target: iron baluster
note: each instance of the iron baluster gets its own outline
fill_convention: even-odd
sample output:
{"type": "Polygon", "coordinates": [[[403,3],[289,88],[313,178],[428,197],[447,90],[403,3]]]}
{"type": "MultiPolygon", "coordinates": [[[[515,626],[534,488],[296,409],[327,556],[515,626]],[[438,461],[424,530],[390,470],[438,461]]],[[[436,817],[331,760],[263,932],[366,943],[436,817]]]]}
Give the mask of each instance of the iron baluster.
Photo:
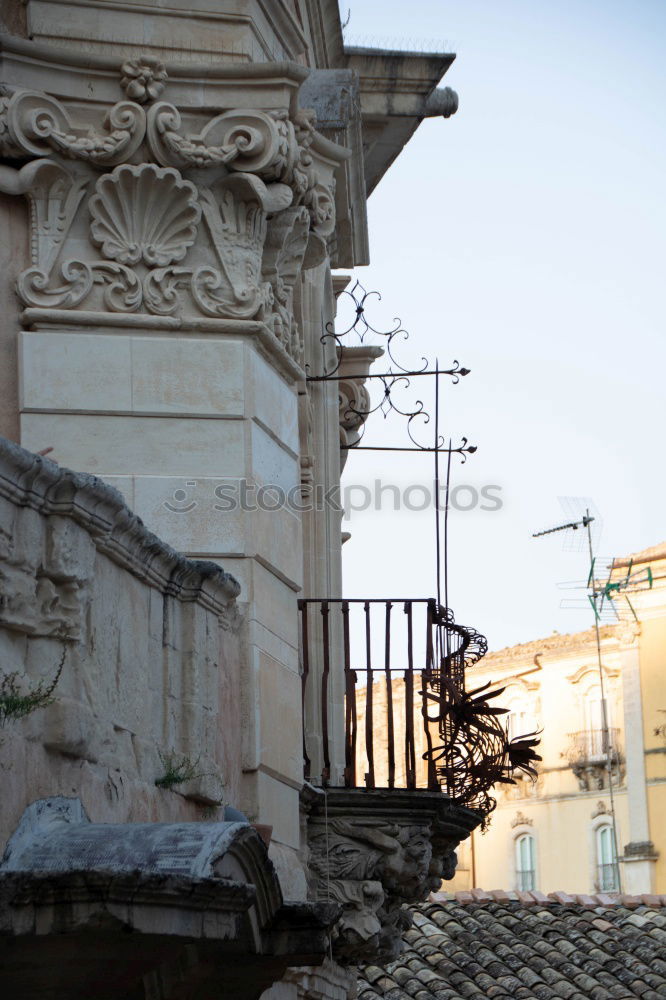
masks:
{"type": "Polygon", "coordinates": [[[405,675],[405,743],[406,784],[409,789],[416,788],[416,770],[413,711],[414,689],[413,638],[412,601],[405,602],[404,611],[407,616],[407,656],[408,666],[405,675]]]}
{"type": "Polygon", "coordinates": [[[395,788],[395,758],[394,735],[394,725],[391,672],[391,615],[392,603],[387,601],[385,607],[385,670],[387,705],[388,766],[388,788],[395,788]]]}
{"type": "Polygon", "coordinates": [[[355,687],[356,675],[351,666],[349,620],[349,603],[345,600],[342,605],[344,655],[345,691],[345,787],[355,787],[356,779],[355,773],[356,737],[356,691],[355,687]]]}
{"type": "Polygon", "coordinates": [[[368,770],[366,774],[366,787],[375,788],[373,729],[373,683],[371,659],[371,635],[370,612],[370,602],[366,601],[364,605],[365,619],[366,665],[366,715],[365,722],[366,754],[368,762],[368,770]]]}

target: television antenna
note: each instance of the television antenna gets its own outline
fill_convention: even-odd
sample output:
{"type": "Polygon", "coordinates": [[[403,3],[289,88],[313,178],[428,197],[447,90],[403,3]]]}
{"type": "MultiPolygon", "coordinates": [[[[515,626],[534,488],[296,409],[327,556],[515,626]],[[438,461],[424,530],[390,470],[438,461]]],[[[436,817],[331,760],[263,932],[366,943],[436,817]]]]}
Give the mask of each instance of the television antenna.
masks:
{"type": "MultiPolygon", "coordinates": [[[[588,596],[594,615],[594,621],[601,700],[602,720],[602,745],[605,755],[611,813],[611,825],[613,845],[613,865],[617,887],[621,893],[621,876],[618,858],[618,845],[616,815],[613,787],[613,764],[618,755],[612,745],[605,691],[605,680],[601,647],[600,623],[605,603],[612,606],[621,595],[624,581],[612,581],[612,560],[608,578],[604,585],[599,585],[596,579],[592,524],[599,524],[600,519],[592,513],[593,504],[587,502],[583,511],[579,510],[578,517],[572,517],[568,522],[532,534],[535,538],[559,532],[580,532],[579,538],[586,539],[590,566],[587,582],[588,596]]],[[[567,497],[564,507],[575,508],[575,501],[567,497]]],[[[630,571],[625,579],[631,579],[630,571]]]]}

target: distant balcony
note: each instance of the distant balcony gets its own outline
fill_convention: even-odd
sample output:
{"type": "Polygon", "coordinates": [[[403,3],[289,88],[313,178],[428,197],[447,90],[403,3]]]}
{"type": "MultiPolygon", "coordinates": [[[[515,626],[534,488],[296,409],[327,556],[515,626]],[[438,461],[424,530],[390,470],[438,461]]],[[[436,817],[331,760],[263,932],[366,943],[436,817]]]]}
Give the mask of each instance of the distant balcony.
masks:
{"type": "Polygon", "coordinates": [[[599,729],[591,729],[568,734],[569,745],[564,755],[578,780],[580,789],[586,791],[605,788],[608,784],[609,773],[614,783],[619,783],[622,777],[623,758],[619,746],[619,729],[612,728],[607,730],[599,729]]]}
{"type": "Polygon", "coordinates": [[[616,865],[609,863],[605,863],[597,865],[597,874],[596,887],[598,891],[605,892],[614,892],[619,890],[617,882],[617,872],[616,865]]]}

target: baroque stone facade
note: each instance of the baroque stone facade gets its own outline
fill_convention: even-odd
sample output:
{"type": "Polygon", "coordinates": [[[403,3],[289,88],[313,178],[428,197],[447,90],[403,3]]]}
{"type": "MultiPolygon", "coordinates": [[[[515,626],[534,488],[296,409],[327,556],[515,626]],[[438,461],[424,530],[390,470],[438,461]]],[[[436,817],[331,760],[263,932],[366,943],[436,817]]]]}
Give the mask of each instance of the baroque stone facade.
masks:
{"type": "MultiPolygon", "coordinates": [[[[105,947],[122,972],[119,913],[126,906],[128,941],[153,934],[162,942],[147,964],[114,988],[116,995],[171,998],[202,984],[198,996],[257,996],[272,982],[267,999],[346,998],[355,988],[347,965],[397,949],[404,903],[420,897],[452,868],[452,847],[478,819],[467,812],[445,819],[446,801],[405,804],[399,823],[367,816],[363,797],[327,798],[335,828],[322,827],[317,795],[304,804],[303,735],[320,754],[323,736],[316,705],[302,698],[298,595],[341,595],[341,512],[301,501],[338,488],[347,448],[359,440],[368,399],[363,383],[378,349],[337,349],[329,336],[338,293],[347,280],[330,272],[368,263],[366,199],[425,116],[449,117],[458,105],[453,91],[436,89],[453,56],[345,52],[335,0],[238,0],[165,5],[158,1],[27,0],[0,11],[0,215],[9,238],[1,247],[0,294],[6,320],[0,334],[0,683],[40,705],[5,727],[2,837],[6,840],[64,796],[71,814],[49,864],[68,858],[64,869],[35,882],[29,859],[0,869],[2,928],[20,937],[29,967],[34,926],[62,930],[73,954],[81,926],[109,926],[105,947]],[[87,847],[85,872],[70,863],[72,835],[92,843],[104,823],[114,843],[153,843],[146,824],[191,824],[193,836],[212,820],[222,838],[237,823],[223,866],[195,885],[170,854],[161,883],[146,868],[136,876],[87,847]],[[226,984],[209,971],[225,939],[237,957],[226,984]],[[278,489],[293,502],[270,511],[254,502],[258,491],[278,489]],[[307,377],[338,364],[344,379],[330,385],[307,377]],[[192,914],[165,917],[191,891],[192,914]],[[271,830],[268,856],[248,824],[271,830]],[[335,853],[322,860],[322,837],[336,837],[335,853]],[[336,956],[322,963],[333,936],[336,956]]],[[[340,782],[344,771],[342,646],[337,636],[329,682],[331,781],[340,782]]],[[[68,984],[66,961],[62,973],[67,995],[103,995],[92,973],[68,984]]]]}

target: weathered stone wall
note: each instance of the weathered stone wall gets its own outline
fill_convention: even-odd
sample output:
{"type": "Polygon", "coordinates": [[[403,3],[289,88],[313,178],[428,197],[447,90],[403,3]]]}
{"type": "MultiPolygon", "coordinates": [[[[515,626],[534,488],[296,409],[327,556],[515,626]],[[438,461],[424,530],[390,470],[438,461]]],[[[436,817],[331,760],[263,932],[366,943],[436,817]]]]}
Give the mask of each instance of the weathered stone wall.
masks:
{"type": "Polygon", "coordinates": [[[8,718],[0,729],[0,776],[2,783],[0,838],[4,844],[28,804],[40,797],[77,794],[96,822],[191,820],[219,816],[219,804],[238,802],[240,775],[241,615],[234,602],[239,585],[217,565],[185,559],[146,530],[114,489],[92,476],[75,475],[0,438],[0,680],[11,675],[23,695],[51,682],[63,657],[62,670],[50,704],[18,719],[8,718]],[[166,789],[154,783],[166,773],[168,757],[172,763],[192,762],[195,777],[166,789]]]}

